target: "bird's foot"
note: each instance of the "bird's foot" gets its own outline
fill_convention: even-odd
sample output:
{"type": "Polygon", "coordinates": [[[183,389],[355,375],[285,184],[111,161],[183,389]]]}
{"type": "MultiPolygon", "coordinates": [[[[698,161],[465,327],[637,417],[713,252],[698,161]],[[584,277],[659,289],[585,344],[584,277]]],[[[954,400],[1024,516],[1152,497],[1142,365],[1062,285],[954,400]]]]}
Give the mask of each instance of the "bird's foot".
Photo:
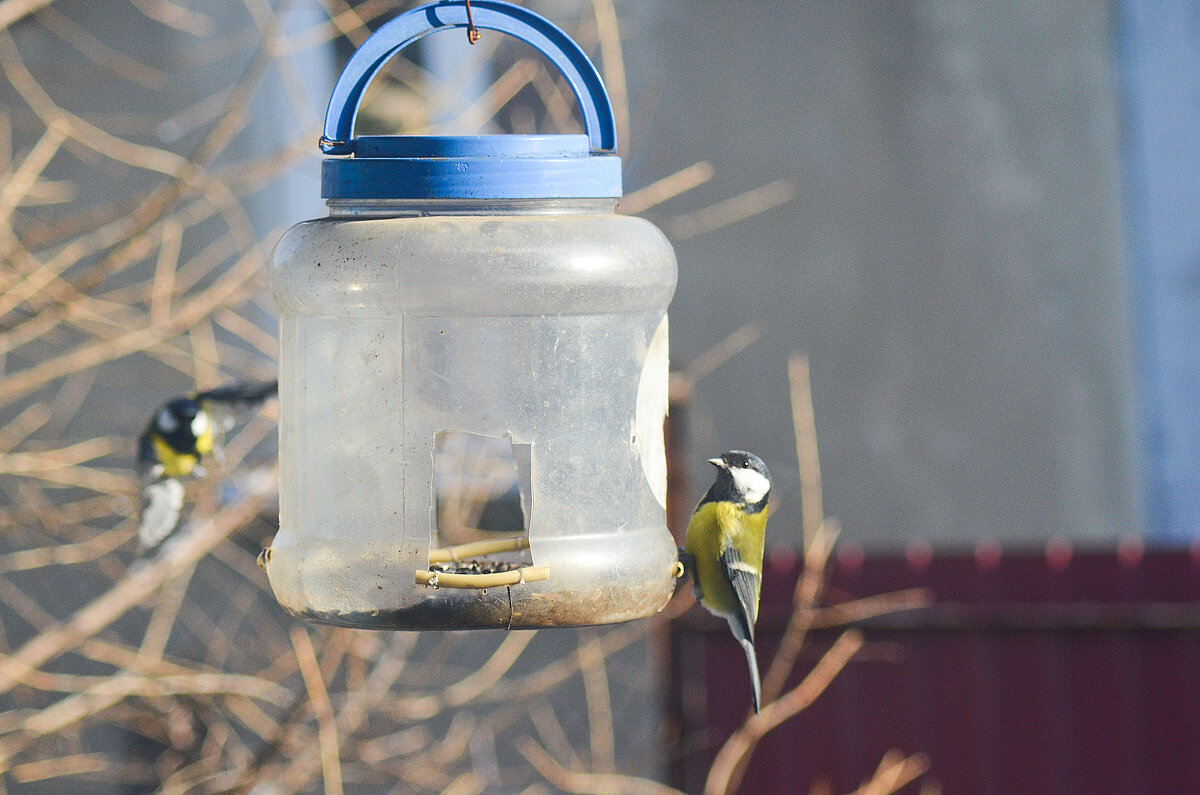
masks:
{"type": "Polygon", "coordinates": [[[683,548],[679,548],[677,554],[678,558],[677,563],[677,578],[685,576],[689,577],[692,581],[692,589],[697,599],[702,599],[702,593],[700,589],[699,580],[696,574],[696,563],[695,556],[686,552],[683,548]]]}

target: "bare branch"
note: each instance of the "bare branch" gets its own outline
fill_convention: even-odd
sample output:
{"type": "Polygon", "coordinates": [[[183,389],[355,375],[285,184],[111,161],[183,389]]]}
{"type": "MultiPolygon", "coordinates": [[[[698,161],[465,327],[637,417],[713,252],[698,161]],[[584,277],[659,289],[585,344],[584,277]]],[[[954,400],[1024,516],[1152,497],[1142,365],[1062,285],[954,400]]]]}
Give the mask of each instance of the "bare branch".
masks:
{"type": "Polygon", "coordinates": [[[193,565],[229,534],[256,516],[263,502],[262,498],[252,498],[227,507],[210,520],[195,522],[190,536],[175,548],[175,556],[160,559],[147,566],[132,570],[111,589],[74,614],[71,619],[36,636],[14,653],[0,660],[0,693],[7,692],[18,682],[25,671],[36,668],[99,632],[160,587],[168,577],[193,565]]]}
{"type": "Polygon", "coordinates": [[[797,188],[791,180],[780,179],[718,202],[691,214],[677,216],[667,223],[666,229],[671,239],[684,240],[710,233],[724,227],[750,218],[791,201],[796,196],[797,188]]]}
{"type": "Polygon", "coordinates": [[[611,700],[608,683],[608,675],[604,664],[605,654],[601,640],[593,635],[582,642],[578,648],[579,662],[583,680],[590,731],[591,766],[595,773],[610,773],[615,770],[614,729],[611,700]]]}
{"type": "Polygon", "coordinates": [[[778,698],[764,705],[760,713],[751,717],[725,741],[714,759],[704,787],[705,795],[718,795],[735,791],[740,777],[735,775],[745,757],[763,736],[810,705],[822,693],[863,645],[863,635],[857,630],[852,629],[844,631],[799,685],[778,698]]]}
{"type": "Polygon", "coordinates": [[[850,795],[890,795],[927,772],[930,766],[930,759],[925,754],[914,754],[906,757],[893,749],[884,754],[877,769],[870,779],[850,795]]]}
{"type": "Polygon", "coordinates": [[[339,795],[343,792],[337,727],[324,680],[308,635],[303,629],[296,627],[291,631],[291,639],[308,694],[310,703],[318,721],[321,764],[323,770],[326,795],[339,795]]]}
{"type": "Polygon", "coordinates": [[[672,795],[682,795],[680,791],[647,779],[608,773],[585,773],[570,771],[562,767],[533,738],[525,737],[518,745],[518,750],[547,781],[562,791],[587,795],[672,795]]]}
{"type": "Polygon", "coordinates": [[[54,0],[3,0],[0,4],[0,29],[6,29],[24,17],[34,13],[38,10],[51,4],[54,0]]]}
{"type": "Polygon", "coordinates": [[[823,508],[821,477],[811,383],[808,360],[805,355],[795,354],[788,359],[788,371],[793,425],[801,486],[804,545],[806,550],[814,543],[816,536],[825,520],[823,508]]]}
{"type": "Polygon", "coordinates": [[[700,161],[644,187],[626,194],[620,200],[618,208],[623,214],[636,215],[709,181],[713,175],[713,167],[708,161],[700,161]]]}

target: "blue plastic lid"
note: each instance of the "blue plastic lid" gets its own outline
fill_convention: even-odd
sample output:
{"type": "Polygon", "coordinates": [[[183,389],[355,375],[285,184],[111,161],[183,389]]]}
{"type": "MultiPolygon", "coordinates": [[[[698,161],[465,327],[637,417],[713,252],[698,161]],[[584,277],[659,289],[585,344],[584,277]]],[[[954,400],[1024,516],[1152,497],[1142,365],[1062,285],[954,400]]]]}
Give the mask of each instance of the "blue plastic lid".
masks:
{"type": "Polygon", "coordinates": [[[353,55],[333,89],[320,146],[326,154],[343,155],[322,161],[322,196],[329,199],[556,198],[618,198],[622,195],[620,158],[612,153],[616,145],[614,114],[601,77],[589,59],[573,40],[546,18],[502,0],[471,0],[473,26],[510,34],[537,48],[560,69],[579,101],[587,135],[392,136],[353,136],[353,125],[365,87],[393,55],[424,36],[440,30],[469,27],[466,0],[442,0],[404,12],[378,29],[353,55]]]}

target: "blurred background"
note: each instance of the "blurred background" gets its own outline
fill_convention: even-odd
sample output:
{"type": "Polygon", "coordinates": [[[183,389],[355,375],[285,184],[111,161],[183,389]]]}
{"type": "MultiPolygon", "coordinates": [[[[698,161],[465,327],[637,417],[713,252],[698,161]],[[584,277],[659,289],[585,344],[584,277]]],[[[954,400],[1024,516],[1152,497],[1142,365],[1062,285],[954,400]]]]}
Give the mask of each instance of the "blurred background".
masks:
{"type": "MultiPolygon", "coordinates": [[[[775,475],[760,660],[781,659],[776,692],[816,691],[764,740],[741,725],[748,697],[740,649],[682,591],[665,618],[616,628],[512,633],[383,634],[303,627],[279,610],[253,558],[274,532],[274,404],[237,428],[208,479],[189,482],[189,520],[207,527],[182,560],[131,570],[138,493],[133,444],[158,405],[178,392],[275,374],[275,313],[261,267],[283,228],[323,214],[316,141],[331,86],[347,56],[381,23],[416,3],[399,0],[0,0],[0,596],[0,769],[13,791],[611,792],[736,789],[742,773],[718,775],[729,736],[747,741],[744,791],[1148,792],[1200,790],[1200,497],[1200,328],[1196,268],[1200,19],[1188,2],[793,2],[789,0],[531,0],[523,3],[565,28],[598,63],[616,107],[626,195],[619,210],[653,220],[676,246],[681,274],[672,311],[672,495],[676,533],[708,483],[703,460],[731,447],[758,451],[775,475]]],[[[520,44],[486,33],[475,47],[453,33],[428,38],[393,63],[368,92],[359,130],[370,133],[578,132],[574,98],[545,62],[520,44]]],[[[443,493],[447,522],[477,526],[505,489],[443,493]]]]}

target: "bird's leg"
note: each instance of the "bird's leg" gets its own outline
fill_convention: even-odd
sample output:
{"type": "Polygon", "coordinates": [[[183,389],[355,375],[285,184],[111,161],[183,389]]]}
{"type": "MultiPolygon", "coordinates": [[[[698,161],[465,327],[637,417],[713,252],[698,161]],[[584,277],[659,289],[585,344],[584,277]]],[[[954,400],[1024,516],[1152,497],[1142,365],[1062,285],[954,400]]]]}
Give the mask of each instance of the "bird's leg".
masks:
{"type": "Polygon", "coordinates": [[[692,590],[697,599],[702,599],[702,592],[700,588],[699,579],[696,573],[696,561],[694,555],[687,553],[681,546],[677,552],[679,563],[683,570],[683,574],[692,580],[692,590]]]}

